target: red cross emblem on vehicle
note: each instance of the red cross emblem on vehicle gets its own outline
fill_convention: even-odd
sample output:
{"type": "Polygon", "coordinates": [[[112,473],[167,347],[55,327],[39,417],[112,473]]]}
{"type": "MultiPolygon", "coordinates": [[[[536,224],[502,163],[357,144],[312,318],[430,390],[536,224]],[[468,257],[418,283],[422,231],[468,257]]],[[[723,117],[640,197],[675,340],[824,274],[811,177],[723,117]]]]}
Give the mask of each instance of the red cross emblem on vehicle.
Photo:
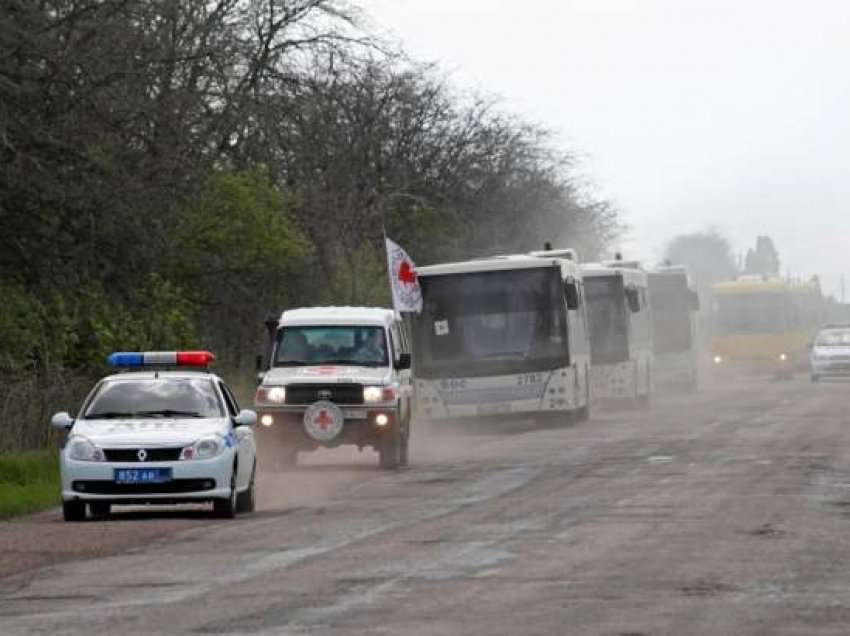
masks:
{"type": "Polygon", "coordinates": [[[325,409],[322,409],[314,421],[322,430],[327,430],[334,422],[333,418],[331,417],[325,409]]]}

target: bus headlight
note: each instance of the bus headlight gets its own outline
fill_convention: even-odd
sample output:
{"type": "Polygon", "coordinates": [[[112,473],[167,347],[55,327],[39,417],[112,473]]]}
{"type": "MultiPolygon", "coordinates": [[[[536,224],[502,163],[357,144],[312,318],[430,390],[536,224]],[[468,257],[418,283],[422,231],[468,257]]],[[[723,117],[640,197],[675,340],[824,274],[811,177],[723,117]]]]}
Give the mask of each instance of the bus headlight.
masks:
{"type": "Polygon", "coordinates": [[[781,353],[779,356],[779,360],[783,362],[787,361],[788,359],[788,355],[785,353],[781,353]]]}

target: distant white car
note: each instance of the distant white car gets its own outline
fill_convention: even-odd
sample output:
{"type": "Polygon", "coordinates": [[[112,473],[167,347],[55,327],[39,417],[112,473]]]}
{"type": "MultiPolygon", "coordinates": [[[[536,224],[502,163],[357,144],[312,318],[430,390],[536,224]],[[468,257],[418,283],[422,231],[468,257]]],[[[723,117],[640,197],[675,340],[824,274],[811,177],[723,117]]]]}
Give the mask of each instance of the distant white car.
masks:
{"type": "Polygon", "coordinates": [[[51,422],[54,427],[67,431],[67,438],[60,452],[63,510],[65,521],[80,521],[86,517],[86,505],[93,516],[106,516],[115,504],[172,504],[194,502],[212,502],[216,516],[230,518],[238,512],[249,512],[254,510],[254,478],[256,470],[256,448],[252,427],[256,422],[255,411],[239,410],[233,392],[217,375],[201,370],[158,370],[174,366],[204,367],[215,358],[210,352],[114,353],[107,359],[112,366],[138,369],[102,378],[87,396],[76,419],[64,412],[54,415],[51,422]]]}
{"type": "Polygon", "coordinates": [[[816,383],[821,377],[850,376],[850,325],[825,326],[818,334],[812,346],[810,358],[811,366],[811,380],[816,383]]]}

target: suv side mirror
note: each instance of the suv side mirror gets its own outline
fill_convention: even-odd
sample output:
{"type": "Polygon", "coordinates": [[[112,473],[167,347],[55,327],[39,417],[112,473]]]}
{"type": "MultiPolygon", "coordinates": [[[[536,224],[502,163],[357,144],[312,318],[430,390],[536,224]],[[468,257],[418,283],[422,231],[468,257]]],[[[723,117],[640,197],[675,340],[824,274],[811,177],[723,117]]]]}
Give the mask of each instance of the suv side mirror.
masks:
{"type": "Polygon", "coordinates": [[[234,419],[235,426],[248,426],[250,427],[255,425],[257,421],[257,415],[255,411],[247,409],[242,409],[234,419]]]}
{"type": "Polygon", "coordinates": [[[257,354],[255,360],[255,367],[257,372],[259,372],[263,371],[263,366],[264,356],[261,354],[257,354]]]}
{"type": "Polygon", "coordinates": [[[580,303],[578,285],[574,280],[565,283],[564,288],[566,302],[568,310],[575,310],[579,309],[580,303]]]}
{"type": "Polygon", "coordinates": [[[407,370],[411,368],[412,360],[410,353],[401,353],[395,366],[397,370],[407,370]]]}
{"type": "Polygon", "coordinates": [[[50,424],[54,428],[62,430],[70,429],[73,425],[74,421],[67,412],[58,412],[52,416],[50,424]]]}

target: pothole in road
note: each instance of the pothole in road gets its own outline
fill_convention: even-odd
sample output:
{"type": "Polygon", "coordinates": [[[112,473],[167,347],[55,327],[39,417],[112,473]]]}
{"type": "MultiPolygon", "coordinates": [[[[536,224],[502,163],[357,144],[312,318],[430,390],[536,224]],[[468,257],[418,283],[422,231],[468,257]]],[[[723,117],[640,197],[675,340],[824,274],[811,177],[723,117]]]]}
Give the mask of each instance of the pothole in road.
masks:
{"type": "Polygon", "coordinates": [[[762,538],[782,538],[787,535],[787,531],[774,527],[771,523],[766,523],[753,530],[749,531],[749,534],[762,538]]]}
{"type": "Polygon", "coordinates": [[[691,597],[710,597],[737,591],[735,587],[719,581],[705,580],[700,580],[691,584],[679,587],[678,589],[683,595],[691,597]]]}

